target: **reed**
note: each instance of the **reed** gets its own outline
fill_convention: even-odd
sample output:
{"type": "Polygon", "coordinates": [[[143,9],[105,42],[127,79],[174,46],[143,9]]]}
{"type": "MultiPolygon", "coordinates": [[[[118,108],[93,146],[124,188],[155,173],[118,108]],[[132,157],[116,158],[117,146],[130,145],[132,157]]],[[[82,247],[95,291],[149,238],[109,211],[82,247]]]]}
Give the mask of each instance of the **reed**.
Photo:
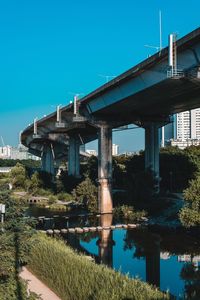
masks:
{"type": "Polygon", "coordinates": [[[169,295],[164,294],[155,288],[137,279],[132,279],[103,265],[98,265],[91,261],[83,255],[77,253],[68,246],[62,241],[50,238],[41,233],[33,237],[32,247],[29,261],[28,268],[54,291],[59,296],[64,300],[110,300],[135,299],[139,300],[158,299],[170,299],[169,295]]]}

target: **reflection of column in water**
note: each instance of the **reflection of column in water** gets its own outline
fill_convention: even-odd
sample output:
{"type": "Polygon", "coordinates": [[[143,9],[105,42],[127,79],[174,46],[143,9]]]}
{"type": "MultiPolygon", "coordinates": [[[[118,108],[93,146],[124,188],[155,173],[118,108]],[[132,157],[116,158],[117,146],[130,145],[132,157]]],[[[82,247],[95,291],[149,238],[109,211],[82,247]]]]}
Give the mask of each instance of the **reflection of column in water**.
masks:
{"type": "Polygon", "coordinates": [[[158,287],[160,287],[160,241],[157,236],[156,241],[152,241],[151,247],[146,253],[146,281],[150,283],[151,284],[155,285],[158,287]]]}
{"type": "MultiPolygon", "coordinates": [[[[100,238],[97,242],[97,244],[99,248],[99,259],[100,263],[102,263],[110,267],[112,267],[113,263],[113,248],[114,242],[112,236],[112,231],[109,229],[103,229],[100,233],[100,238]]],[[[103,214],[105,215],[101,215],[100,220],[102,228],[103,227],[111,226],[113,217],[112,214],[103,214]]]]}
{"type": "Polygon", "coordinates": [[[69,218],[67,217],[65,217],[66,222],[66,226],[68,229],[69,225],[69,218]]]}
{"type": "Polygon", "coordinates": [[[68,233],[67,237],[67,241],[69,245],[70,245],[77,250],[81,252],[81,250],[84,248],[81,248],[80,244],[80,240],[81,239],[77,238],[77,235],[73,233],[68,233]]]}

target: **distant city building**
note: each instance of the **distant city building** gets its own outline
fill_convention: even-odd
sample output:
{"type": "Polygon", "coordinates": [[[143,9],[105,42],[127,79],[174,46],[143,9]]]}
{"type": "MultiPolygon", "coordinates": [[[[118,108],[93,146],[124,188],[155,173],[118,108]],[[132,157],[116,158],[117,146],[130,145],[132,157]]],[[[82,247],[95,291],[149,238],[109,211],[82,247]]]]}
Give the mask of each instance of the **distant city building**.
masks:
{"type": "Polygon", "coordinates": [[[183,255],[178,255],[178,262],[188,262],[193,264],[194,266],[198,267],[198,266],[200,262],[200,256],[198,255],[195,256],[194,254],[194,256],[189,254],[185,254],[183,255]]]}
{"type": "Polygon", "coordinates": [[[31,159],[34,160],[39,160],[40,158],[29,153],[27,148],[22,145],[20,145],[17,147],[13,147],[9,145],[1,147],[0,148],[0,158],[3,159],[23,160],[31,159]]]}
{"type": "Polygon", "coordinates": [[[120,155],[128,156],[139,155],[139,151],[133,151],[135,152],[129,151],[125,152],[124,152],[120,155]]]}
{"type": "Polygon", "coordinates": [[[182,140],[173,140],[173,139],[169,141],[168,145],[172,146],[176,146],[181,149],[185,149],[186,147],[193,146],[199,146],[200,144],[200,139],[189,139],[184,141],[182,140]]]}
{"type": "Polygon", "coordinates": [[[0,147],[0,158],[6,158],[4,159],[9,158],[11,157],[11,148],[13,147],[9,146],[2,146],[4,147],[0,147]]]}
{"type": "Polygon", "coordinates": [[[119,145],[113,144],[112,145],[112,155],[115,156],[119,154],[119,145]]]}
{"type": "Polygon", "coordinates": [[[87,153],[91,155],[97,156],[97,151],[92,149],[90,150],[91,149],[87,149],[86,152],[87,153]]]}
{"type": "Polygon", "coordinates": [[[188,111],[182,112],[177,114],[172,117],[172,122],[164,127],[164,129],[161,129],[161,145],[163,146],[168,145],[177,146],[182,149],[183,149],[188,146],[193,145],[200,145],[200,108],[196,109],[195,109],[188,111]]]}
{"type": "Polygon", "coordinates": [[[186,141],[186,140],[190,139],[194,140],[195,139],[200,139],[200,108],[188,111],[187,111],[177,114],[175,119],[176,125],[176,135],[174,138],[178,140],[186,141]]]}

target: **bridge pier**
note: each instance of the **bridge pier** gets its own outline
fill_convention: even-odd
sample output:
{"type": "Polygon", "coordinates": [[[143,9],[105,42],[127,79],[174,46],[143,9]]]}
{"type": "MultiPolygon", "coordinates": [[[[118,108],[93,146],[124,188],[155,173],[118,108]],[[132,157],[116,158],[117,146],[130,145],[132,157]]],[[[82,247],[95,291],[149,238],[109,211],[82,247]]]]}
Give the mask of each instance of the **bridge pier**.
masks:
{"type": "Polygon", "coordinates": [[[80,145],[79,140],[75,137],[70,137],[69,142],[68,162],[68,175],[71,175],[75,177],[79,177],[80,175],[80,155],[79,151],[80,149],[80,145]]]}
{"type": "Polygon", "coordinates": [[[112,199],[112,128],[111,128],[107,125],[101,125],[99,129],[98,138],[98,181],[99,185],[98,190],[98,196],[99,212],[102,213],[112,213],[113,208],[112,199]]]}
{"type": "Polygon", "coordinates": [[[43,150],[43,154],[41,158],[41,170],[51,174],[54,175],[55,175],[54,160],[54,158],[53,149],[51,145],[45,145],[43,150]]]}
{"type": "Polygon", "coordinates": [[[151,170],[153,174],[156,183],[155,184],[155,188],[156,192],[159,192],[159,131],[159,127],[158,123],[152,122],[151,122],[145,125],[145,169],[147,170],[151,170]]]}

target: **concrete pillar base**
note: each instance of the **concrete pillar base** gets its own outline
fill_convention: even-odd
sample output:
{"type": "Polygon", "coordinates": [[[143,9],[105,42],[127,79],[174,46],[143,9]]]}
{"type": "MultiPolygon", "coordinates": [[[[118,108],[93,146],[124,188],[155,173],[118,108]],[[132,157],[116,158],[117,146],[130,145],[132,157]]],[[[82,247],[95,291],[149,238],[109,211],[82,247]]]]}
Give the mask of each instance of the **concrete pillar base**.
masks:
{"type": "Polygon", "coordinates": [[[99,179],[98,197],[99,199],[99,211],[101,214],[105,214],[112,213],[113,209],[112,196],[112,186],[108,179],[99,179]]]}

